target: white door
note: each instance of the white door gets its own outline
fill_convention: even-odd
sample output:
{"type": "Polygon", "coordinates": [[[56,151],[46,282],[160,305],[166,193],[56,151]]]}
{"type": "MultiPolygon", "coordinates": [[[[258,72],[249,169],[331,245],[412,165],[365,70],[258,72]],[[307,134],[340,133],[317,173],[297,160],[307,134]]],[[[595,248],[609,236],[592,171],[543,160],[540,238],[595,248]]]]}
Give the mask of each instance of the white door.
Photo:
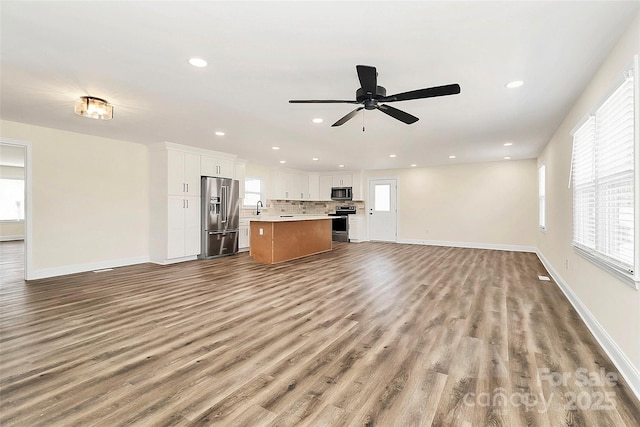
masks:
{"type": "Polygon", "coordinates": [[[396,201],[397,185],[395,179],[379,179],[369,181],[369,240],[380,241],[395,242],[397,237],[397,199],[396,201]]]}

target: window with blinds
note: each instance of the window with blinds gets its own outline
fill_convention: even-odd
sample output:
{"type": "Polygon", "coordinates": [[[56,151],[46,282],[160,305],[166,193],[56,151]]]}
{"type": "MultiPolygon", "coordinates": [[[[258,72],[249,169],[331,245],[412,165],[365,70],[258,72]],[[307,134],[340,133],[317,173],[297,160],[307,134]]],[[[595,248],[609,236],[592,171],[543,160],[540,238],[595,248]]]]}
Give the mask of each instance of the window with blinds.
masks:
{"type": "Polygon", "coordinates": [[[635,163],[634,157],[636,148],[634,97],[634,73],[629,71],[624,80],[606,100],[584,122],[573,134],[572,178],[573,196],[573,246],[620,270],[632,275],[636,269],[634,248],[638,225],[635,221],[636,211],[634,200],[636,182],[635,163]]]}
{"type": "Polygon", "coordinates": [[[539,227],[542,231],[546,229],[546,196],[545,198],[546,190],[546,167],[543,163],[538,169],[538,186],[539,208],[539,227]]]}

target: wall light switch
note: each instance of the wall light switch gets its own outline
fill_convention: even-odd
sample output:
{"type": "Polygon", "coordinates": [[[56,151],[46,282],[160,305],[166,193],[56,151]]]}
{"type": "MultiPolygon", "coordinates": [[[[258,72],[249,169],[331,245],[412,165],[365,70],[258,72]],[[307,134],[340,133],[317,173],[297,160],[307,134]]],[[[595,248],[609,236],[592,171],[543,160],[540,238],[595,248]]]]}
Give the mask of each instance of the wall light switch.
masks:
{"type": "Polygon", "coordinates": [[[264,231],[263,228],[260,228],[259,231],[259,235],[264,235],[264,231]]]}

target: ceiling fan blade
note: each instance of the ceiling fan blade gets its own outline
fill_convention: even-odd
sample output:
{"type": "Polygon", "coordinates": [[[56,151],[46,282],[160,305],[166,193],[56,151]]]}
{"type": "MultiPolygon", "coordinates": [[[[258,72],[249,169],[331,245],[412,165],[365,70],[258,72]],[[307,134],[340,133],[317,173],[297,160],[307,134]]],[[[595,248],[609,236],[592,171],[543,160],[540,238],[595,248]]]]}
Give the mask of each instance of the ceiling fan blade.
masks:
{"type": "Polygon", "coordinates": [[[375,67],[362,65],[357,65],[356,67],[359,80],[364,93],[376,94],[377,82],[377,72],[375,67]]]}
{"type": "Polygon", "coordinates": [[[380,102],[390,102],[411,100],[434,97],[451,95],[460,93],[460,86],[457,84],[451,84],[442,86],[428,88],[411,91],[388,96],[379,99],[380,102]]]}
{"type": "Polygon", "coordinates": [[[356,115],[360,110],[364,109],[364,107],[358,107],[340,119],[335,123],[331,126],[334,127],[339,126],[345,123],[356,115]]]}
{"type": "Polygon", "coordinates": [[[289,103],[345,103],[358,104],[358,101],[352,100],[289,100],[289,103]]]}
{"type": "Polygon", "coordinates": [[[377,108],[384,113],[390,116],[407,124],[412,124],[419,120],[418,118],[410,114],[403,111],[387,105],[381,104],[377,108]]]}

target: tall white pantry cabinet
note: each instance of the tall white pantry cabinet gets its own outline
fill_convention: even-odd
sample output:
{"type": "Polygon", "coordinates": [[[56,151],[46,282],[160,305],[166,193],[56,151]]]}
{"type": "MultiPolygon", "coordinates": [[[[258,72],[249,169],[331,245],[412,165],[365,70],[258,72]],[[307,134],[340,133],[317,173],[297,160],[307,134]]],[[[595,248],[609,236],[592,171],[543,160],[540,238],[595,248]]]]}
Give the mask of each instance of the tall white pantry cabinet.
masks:
{"type": "Polygon", "coordinates": [[[150,158],[150,219],[150,260],[155,263],[165,264],[195,259],[201,250],[201,202],[200,188],[201,175],[208,176],[216,175],[236,179],[234,166],[235,156],[171,143],[161,143],[149,146],[150,158]],[[212,163],[215,173],[211,174],[212,163]],[[220,165],[226,165],[223,169],[220,165]]]}

